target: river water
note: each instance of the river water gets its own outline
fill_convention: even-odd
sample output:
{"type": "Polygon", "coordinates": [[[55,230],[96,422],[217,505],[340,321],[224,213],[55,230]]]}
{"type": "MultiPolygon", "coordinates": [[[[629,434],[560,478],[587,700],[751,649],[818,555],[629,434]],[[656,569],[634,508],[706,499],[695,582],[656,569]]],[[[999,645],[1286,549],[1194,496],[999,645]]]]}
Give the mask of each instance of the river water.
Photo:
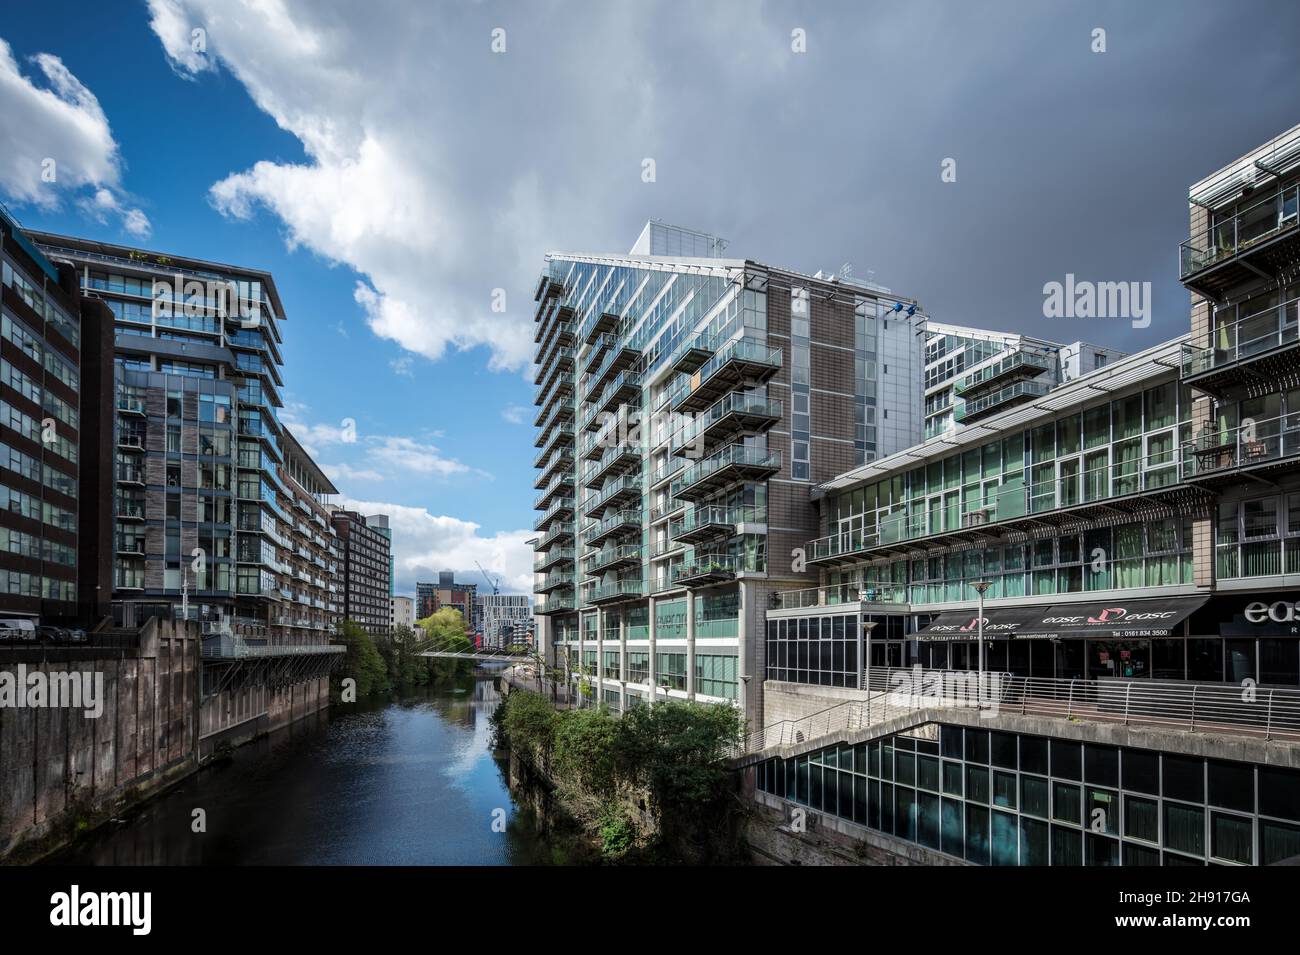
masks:
{"type": "Polygon", "coordinates": [[[530,865],[579,861],[538,835],[530,811],[517,807],[506,784],[505,763],[492,755],[490,717],[500,698],[491,678],[479,674],[433,688],[422,688],[338,707],[236,750],[229,761],[205,769],[122,819],[95,831],[48,861],[73,864],[530,865]],[[195,808],[205,810],[206,833],[192,832],[195,808]]]}

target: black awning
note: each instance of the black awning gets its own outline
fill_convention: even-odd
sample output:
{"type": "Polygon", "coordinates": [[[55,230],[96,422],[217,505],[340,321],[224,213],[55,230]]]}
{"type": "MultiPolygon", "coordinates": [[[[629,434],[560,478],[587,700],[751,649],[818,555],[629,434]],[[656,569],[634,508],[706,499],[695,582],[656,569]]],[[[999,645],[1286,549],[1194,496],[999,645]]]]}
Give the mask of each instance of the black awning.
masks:
{"type": "MultiPolygon", "coordinates": [[[[1047,604],[1028,607],[987,608],[984,614],[983,639],[1006,639],[1022,635],[1020,631],[1029,623],[1040,619],[1050,608],[1047,604]]],[[[977,640],[979,633],[978,612],[974,609],[959,611],[945,611],[914,635],[914,639],[923,641],[942,640],[977,640]]]]}
{"type": "Polygon", "coordinates": [[[1149,598],[1132,600],[1114,599],[1108,601],[1084,602],[1052,605],[1045,613],[1039,614],[1016,631],[1016,637],[1036,637],[1120,639],[1152,637],[1167,637],[1175,634],[1183,621],[1208,600],[1206,596],[1149,598]]]}

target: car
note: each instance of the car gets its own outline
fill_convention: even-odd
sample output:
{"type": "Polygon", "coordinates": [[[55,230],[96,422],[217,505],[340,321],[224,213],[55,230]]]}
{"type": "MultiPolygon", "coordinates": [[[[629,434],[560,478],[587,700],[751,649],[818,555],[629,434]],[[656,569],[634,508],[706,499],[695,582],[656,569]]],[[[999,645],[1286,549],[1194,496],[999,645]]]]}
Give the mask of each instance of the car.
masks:
{"type": "Polygon", "coordinates": [[[81,643],[83,644],[88,642],[88,635],[86,630],[78,628],[73,628],[68,631],[69,635],[69,641],[72,643],[81,643]]]}
{"type": "Polygon", "coordinates": [[[0,618],[0,641],[7,642],[28,642],[37,640],[35,621],[25,618],[0,618]]]}
{"type": "Polygon", "coordinates": [[[68,631],[63,628],[50,625],[43,625],[38,627],[36,631],[37,639],[44,643],[65,643],[69,642],[69,636],[68,631]]]}

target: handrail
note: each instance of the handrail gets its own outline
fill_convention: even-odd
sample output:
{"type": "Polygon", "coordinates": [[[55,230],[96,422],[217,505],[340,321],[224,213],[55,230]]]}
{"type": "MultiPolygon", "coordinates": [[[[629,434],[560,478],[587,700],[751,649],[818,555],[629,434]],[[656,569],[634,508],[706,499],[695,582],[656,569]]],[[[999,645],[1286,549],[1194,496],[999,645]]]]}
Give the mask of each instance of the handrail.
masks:
{"type": "MultiPolygon", "coordinates": [[[[974,707],[995,711],[1002,709],[1026,716],[1162,727],[1192,732],[1208,732],[1273,740],[1300,741],[1300,690],[1143,679],[1105,680],[1023,677],[1005,673],[987,676],[985,690],[995,697],[945,696],[909,692],[919,668],[872,668],[866,675],[866,697],[848,700],[796,720],[783,720],[750,733],[742,743],[741,754],[777,746],[811,741],[835,732],[866,728],[907,713],[929,708],[974,707]]],[[[942,671],[946,679],[969,690],[977,675],[972,671],[942,671]]],[[[941,671],[921,671],[927,677],[941,671]]]]}

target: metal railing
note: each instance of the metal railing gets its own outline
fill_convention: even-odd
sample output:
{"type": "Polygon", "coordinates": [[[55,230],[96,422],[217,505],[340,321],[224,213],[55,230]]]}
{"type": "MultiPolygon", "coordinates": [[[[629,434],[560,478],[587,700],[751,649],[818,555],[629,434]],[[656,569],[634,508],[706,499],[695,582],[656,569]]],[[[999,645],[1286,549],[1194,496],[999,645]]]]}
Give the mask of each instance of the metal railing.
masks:
{"type": "Polygon", "coordinates": [[[1197,435],[1193,447],[1193,456],[1189,462],[1190,476],[1264,463],[1300,454],[1300,416],[1287,415],[1263,419],[1247,419],[1242,425],[1226,427],[1209,424],[1197,435]]]}
{"type": "Polygon", "coordinates": [[[1300,296],[1229,322],[1217,324],[1204,339],[1205,345],[1188,343],[1183,346],[1181,360],[1183,377],[1194,376],[1245,360],[1281,347],[1300,343],[1300,296]]]}
{"type": "Polygon", "coordinates": [[[988,387],[992,383],[1005,376],[1023,369],[1032,370],[1035,375],[1046,371],[1050,368],[1050,360],[1047,356],[1026,350],[1023,346],[1019,346],[1010,353],[995,363],[973,371],[958,379],[954,386],[954,393],[959,396],[988,387]]]}
{"type": "Polygon", "coordinates": [[[1226,260],[1295,227],[1300,221],[1300,185],[1292,184],[1254,202],[1230,216],[1221,218],[1215,224],[1180,243],[1180,279],[1186,278],[1193,273],[1226,260]]]}
{"type": "Polygon", "coordinates": [[[853,583],[775,592],[771,594],[772,609],[782,610],[841,605],[849,603],[908,603],[908,590],[906,585],[862,584],[853,583]]]}
{"type": "Polygon", "coordinates": [[[920,671],[926,678],[942,673],[951,686],[962,688],[957,694],[930,693],[916,683],[917,669],[873,668],[866,673],[868,688],[865,698],[848,700],[796,720],[783,720],[746,735],[737,754],[751,753],[772,747],[811,742],[834,733],[864,729],[915,711],[958,707],[988,710],[995,714],[1054,718],[1071,721],[1106,722],[1167,728],[1182,731],[1300,742],[1300,690],[1294,689],[1138,679],[1124,680],[1095,680],[1022,677],[1008,673],[986,674],[983,698],[976,694],[977,675],[971,671],[920,671]]]}
{"type": "Polygon", "coordinates": [[[1022,398],[1044,397],[1051,389],[1050,385],[1044,382],[1031,380],[1018,382],[973,399],[967,399],[964,405],[954,412],[954,419],[959,422],[975,417],[991,413],[995,409],[1022,398]]]}

